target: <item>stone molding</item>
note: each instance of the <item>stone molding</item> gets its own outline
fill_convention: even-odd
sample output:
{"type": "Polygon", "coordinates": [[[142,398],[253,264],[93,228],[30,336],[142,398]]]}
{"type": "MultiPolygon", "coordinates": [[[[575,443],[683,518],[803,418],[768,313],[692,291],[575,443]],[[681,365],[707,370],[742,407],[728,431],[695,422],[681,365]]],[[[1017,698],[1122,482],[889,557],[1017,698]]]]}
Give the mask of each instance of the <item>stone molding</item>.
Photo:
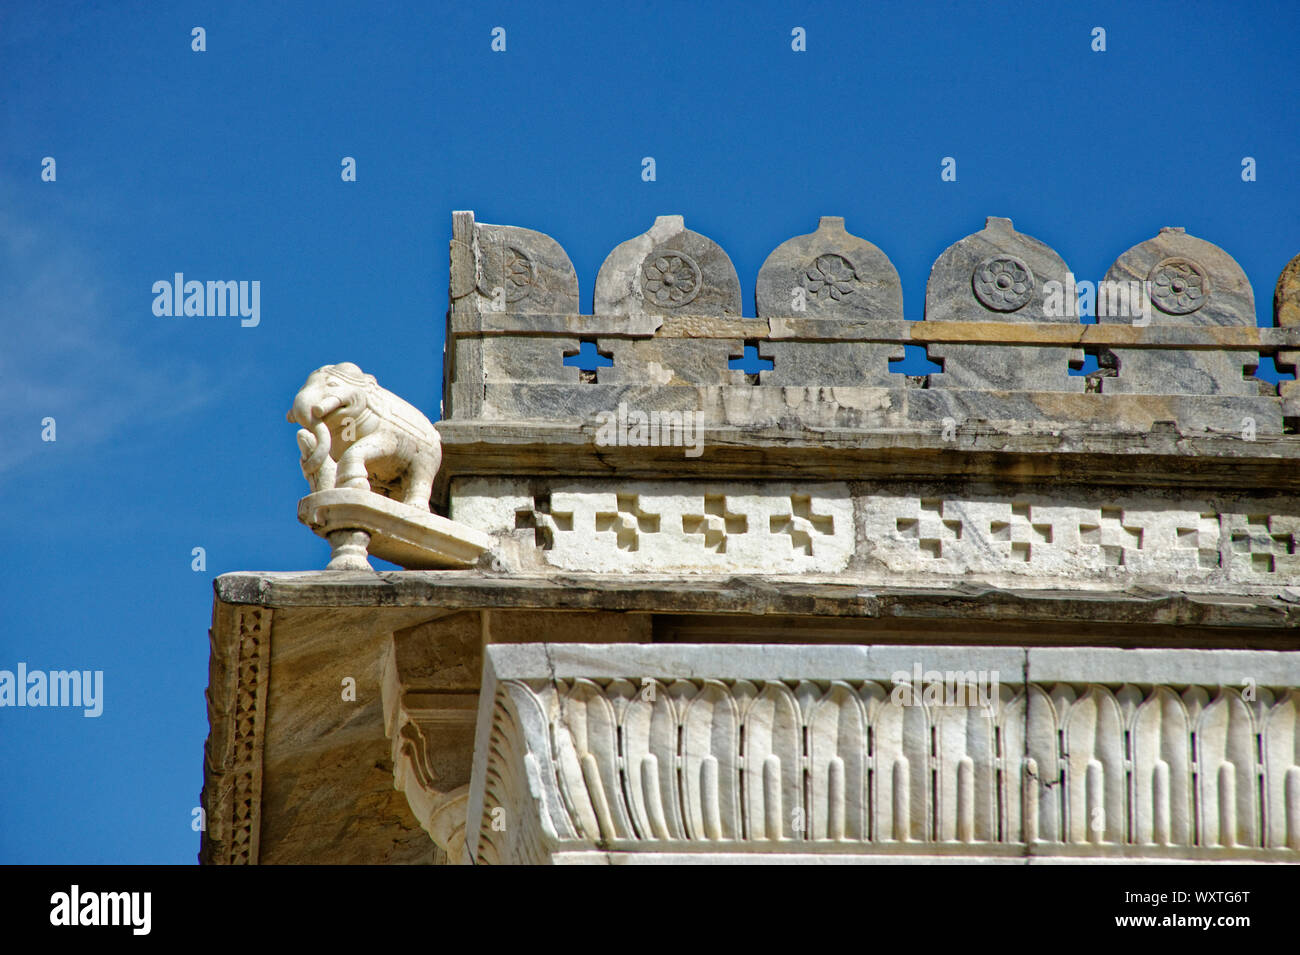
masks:
{"type": "Polygon", "coordinates": [[[199,861],[205,864],[254,864],[258,862],[261,804],[263,745],[269,677],[272,609],[266,607],[242,606],[228,609],[236,616],[234,628],[221,627],[215,619],[210,634],[209,683],[206,696],[210,734],[205,746],[205,784],[202,797],[206,826],[199,861]],[[221,638],[231,632],[235,639],[226,643],[221,638]]]}
{"type": "Polygon", "coordinates": [[[913,647],[504,645],[487,647],[470,798],[468,855],[474,863],[600,861],[603,854],[693,854],[708,862],[733,853],[783,854],[798,862],[825,855],[908,859],[1076,857],[1159,861],[1180,859],[1300,861],[1300,661],[1292,654],[1241,651],[1128,651],[913,647]],[[978,705],[901,705],[891,682],[901,671],[910,684],[918,667],[937,673],[982,671],[1002,676],[988,716],[978,705]],[[1220,683],[1229,670],[1252,689],[1220,683]]]}
{"type": "Polygon", "coordinates": [[[835,573],[844,570],[854,549],[854,508],[846,485],[789,483],[705,485],[688,482],[605,481],[582,484],[560,482],[530,494],[530,482],[492,479],[467,479],[454,491],[452,508],[457,520],[496,537],[514,537],[522,549],[541,558],[546,565],[573,571],[732,573],[738,572],[835,573]]]}

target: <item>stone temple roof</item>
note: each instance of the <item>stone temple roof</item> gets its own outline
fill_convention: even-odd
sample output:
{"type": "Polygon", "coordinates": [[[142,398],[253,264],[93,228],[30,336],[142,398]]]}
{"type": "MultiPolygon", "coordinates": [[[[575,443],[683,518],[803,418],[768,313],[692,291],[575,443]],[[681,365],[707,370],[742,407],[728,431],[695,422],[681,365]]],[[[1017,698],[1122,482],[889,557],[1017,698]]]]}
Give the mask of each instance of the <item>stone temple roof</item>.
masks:
{"type": "Polygon", "coordinates": [[[1300,840],[1300,387],[1254,377],[1262,362],[1291,372],[1300,353],[1300,255],[1284,269],[1274,291],[1274,327],[1257,327],[1253,290],[1241,267],[1219,247],[1172,227],[1122,253],[1096,287],[1076,281],[1059,254],[999,217],[947,248],[930,270],[923,321],[904,321],[900,277],[884,252],[833,217],[776,247],[756,275],[756,316],[744,315],[741,279],[724,250],[671,215],[613,249],[593,281],[591,314],[582,313],[579,277],[563,248],[546,234],[453,213],[443,416],[437,425],[348,362],[314,370],[291,406],[308,493],[298,516],[332,546],[326,571],[226,573],[214,583],[203,860],[213,862],[1110,861],[1295,861],[1300,840]],[[994,675],[983,703],[895,699],[930,669],[994,675]],[[925,352],[928,374],[895,372],[908,346],[925,352]],[[354,678],[354,700],[339,704],[340,676],[354,678]],[[405,569],[375,572],[370,556],[405,569]]]}

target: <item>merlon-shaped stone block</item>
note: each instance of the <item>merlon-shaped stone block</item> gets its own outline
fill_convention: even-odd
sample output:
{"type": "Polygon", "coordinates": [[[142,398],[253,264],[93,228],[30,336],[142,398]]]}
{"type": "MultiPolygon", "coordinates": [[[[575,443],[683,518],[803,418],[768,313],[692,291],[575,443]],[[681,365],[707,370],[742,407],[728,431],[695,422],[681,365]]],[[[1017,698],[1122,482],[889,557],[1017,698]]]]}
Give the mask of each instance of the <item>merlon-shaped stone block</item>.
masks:
{"type": "MultiPolygon", "coordinates": [[[[1284,267],[1277,281],[1274,297],[1274,319],[1277,327],[1300,326],[1300,253],[1284,267]]],[[[1279,393],[1288,409],[1286,415],[1293,418],[1300,409],[1300,377],[1294,380],[1279,381],[1279,393]]],[[[1300,365],[1300,350],[1282,350],[1277,353],[1275,361],[1279,371],[1296,372],[1300,365]]]]}
{"type": "Polygon", "coordinates": [[[877,246],[847,232],[842,217],[824,216],[815,232],[794,237],[781,244],[768,256],[759,272],[756,289],[757,316],[761,318],[793,316],[901,321],[903,317],[901,282],[892,262],[877,246]]]}
{"type": "MultiPolygon", "coordinates": [[[[1165,227],[1158,234],[1123,253],[1110,268],[1098,291],[1096,311],[1098,323],[1217,326],[1256,325],[1252,287],[1244,272],[1232,257],[1212,243],[1187,234],[1182,228],[1165,227]]],[[[1155,349],[1113,349],[1117,375],[1103,380],[1104,393],[1229,395],[1247,396],[1260,394],[1260,384],[1247,374],[1258,362],[1258,352],[1155,349]]]]}
{"type": "MultiPolygon", "coordinates": [[[[1010,219],[988,217],[985,228],[945,249],[932,268],[927,285],[925,321],[1025,322],[1077,322],[1075,305],[1063,294],[1069,269],[1063,259],[1045,243],[1016,231],[1010,219]],[[1048,283],[1056,283],[1056,296],[1048,283]]],[[[1061,347],[950,345],[929,348],[929,359],[942,363],[944,371],[930,375],[930,387],[1083,392],[1085,379],[1068,375],[1071,362],[1083,360],[1082,351],[1061,347]]]]}
{"type": "Polygon", "coordinates": [[[1045,243],[1015,230],[1010,219],[989,217],[983,230],[966,237],[945,250],[935,262],[927,284],[925,317],[926,321],[1076,322],[1077,318],[1072,307],[1060,310],[1047,308],[1047,283],[1054,281],[1064,285],[1069,270],[1063,259],[1045,243]]]}
{"type": "Polygon", "coordinates": [[[601,266],[595,285],[594,313],[598,315],[663,315],[680,314],[742,317],[743,311],[740,284],[735,268],[722,248],[712,240],[686,228],[682,215],[659,216],[650,230],[617,246],[601,266]]]}
{"type": "Polygon", "coordinates": [[[1280,327],[1300,325],[1300,254],[1296,254],[1284,268],[1280,274],[1276,285],[1274,299],[1274,312],[1275,324],[1280,327]]]}
{"type": "MultiPolygon", "coordinates": [[[[1105,284],[1122,289],[1128,287],[1140,289],[1142,305],[1150,304],[1149,321],[1154,324],[1201,325],[1256,325],[1252,287],[1244,272],[1235,260],[1218,246],[1186,233],[1182,227],[1164,227],[1158,235],[1125,251],[1106,272],[1105,284]]],[[[1116,297],[1114,309],[1098,294],[1097,321],[1129,323],[1148,320],[1148,313],[1134,315],[1124,308],[1123,294],[1116,297]]]]}
{"type": "Polygon", "coordinates": [[[579,290],[576,272],[565,250],[551,236],[521,227],[475,223],[472,212],[453,213],[453,238],[451,246],[451,299],[458,306],[466,296],[473,296],[471,303],[478,311],[517,314],[555,313],[577,313],[579,309],[579,290]]]}
{"type": "MultiPolygon", "coordinates": [[[[759,272],[756,290],[757,315],[761,318],[843,319],[847,322],[903,321],[901,282],[892,262],[876,245],[846,232],[843,217],[822,217],[816,232],[788,239],[770,254],[759,272]]],[[[905,351],[896,345],[864,342],[765,343],[762,350],[775,361],[772,370],[761,377],[764,384],[804,384],[813,381],[826,386],[889,386],[898,380],[889,370],[890,359],[901,359],[905,351]]]]}

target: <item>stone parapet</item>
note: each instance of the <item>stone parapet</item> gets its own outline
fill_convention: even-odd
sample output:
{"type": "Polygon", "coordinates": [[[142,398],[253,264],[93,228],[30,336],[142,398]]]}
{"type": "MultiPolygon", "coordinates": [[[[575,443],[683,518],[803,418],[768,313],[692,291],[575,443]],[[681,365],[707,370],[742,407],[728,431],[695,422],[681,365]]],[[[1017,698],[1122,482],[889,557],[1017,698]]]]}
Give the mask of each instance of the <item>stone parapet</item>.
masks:
{"type": "Polygon", "coordinates": [[[513,280],[495,284],[498,227],[474,223],[472,212],[454,214],[451,304],[448,323],[444,417],[447,421],[543,421],[582,424],[623,404],[637,412],[695,412],[703,425],[780,425],[792,390],[820,410],[794,412],[796,424],[818,415],[831,426],[922,431],[980,426],[1048,430],[1068,425],[1127,432],[1166,422],[1183,433],[1229,432],[1246,436],[1291,434],[1299,414],[1290,388],[1253,377],[1263,356],[1291,368],[1300,331],[1293,323],[1294,270],[1285,271],[1278,284],[1278,328],[1257,328],[1250,282],[1229,255],[1207,242],[1171,228],[1123,254],[1096,290],[1098,323],[1079,324],[1074,276],[1056,253],[999,218],[942,253],[927,284],[925,321],[904,322],[898,274],[880,248],[846,233],[842,219],[826,218],[816,232],[784,242],[768,259],[758,276],[758,318],[743,317],[735,270],[717,244],[685,228],[680,217],[662,217],[648,233],[619,246],[600,270],[592,315],[556,305],[577,301],[577,274],[550,236],[510,226],[509,260],[516,263],[513,280]],[[909,345],[921,350],[938,369],[916,376],[893,370],[909,345]],[[1082,374],[1088,356],[1097,359],[1093,371],[1082,374]],[[1062,405],[1059,399],[1073,395],[1089,399],[1062,405]]]}

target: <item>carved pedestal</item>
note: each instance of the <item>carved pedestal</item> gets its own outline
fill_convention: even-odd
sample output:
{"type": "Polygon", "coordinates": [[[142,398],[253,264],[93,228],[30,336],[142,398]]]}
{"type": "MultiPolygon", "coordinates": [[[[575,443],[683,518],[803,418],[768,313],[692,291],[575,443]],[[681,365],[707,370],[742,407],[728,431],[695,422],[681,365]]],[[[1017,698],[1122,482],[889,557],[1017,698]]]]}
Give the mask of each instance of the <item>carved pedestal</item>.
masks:
{"type": "Polygon", "coordinates": [[[425,569],[472,566],[493,544],[488,535],[473,528],[368,491],[348,488],[339,488],[312,493],[299,501],[298,519],[331,542],[332,558],[327,570],[370,569],[366,553],[410,569],[425,569]]]}

